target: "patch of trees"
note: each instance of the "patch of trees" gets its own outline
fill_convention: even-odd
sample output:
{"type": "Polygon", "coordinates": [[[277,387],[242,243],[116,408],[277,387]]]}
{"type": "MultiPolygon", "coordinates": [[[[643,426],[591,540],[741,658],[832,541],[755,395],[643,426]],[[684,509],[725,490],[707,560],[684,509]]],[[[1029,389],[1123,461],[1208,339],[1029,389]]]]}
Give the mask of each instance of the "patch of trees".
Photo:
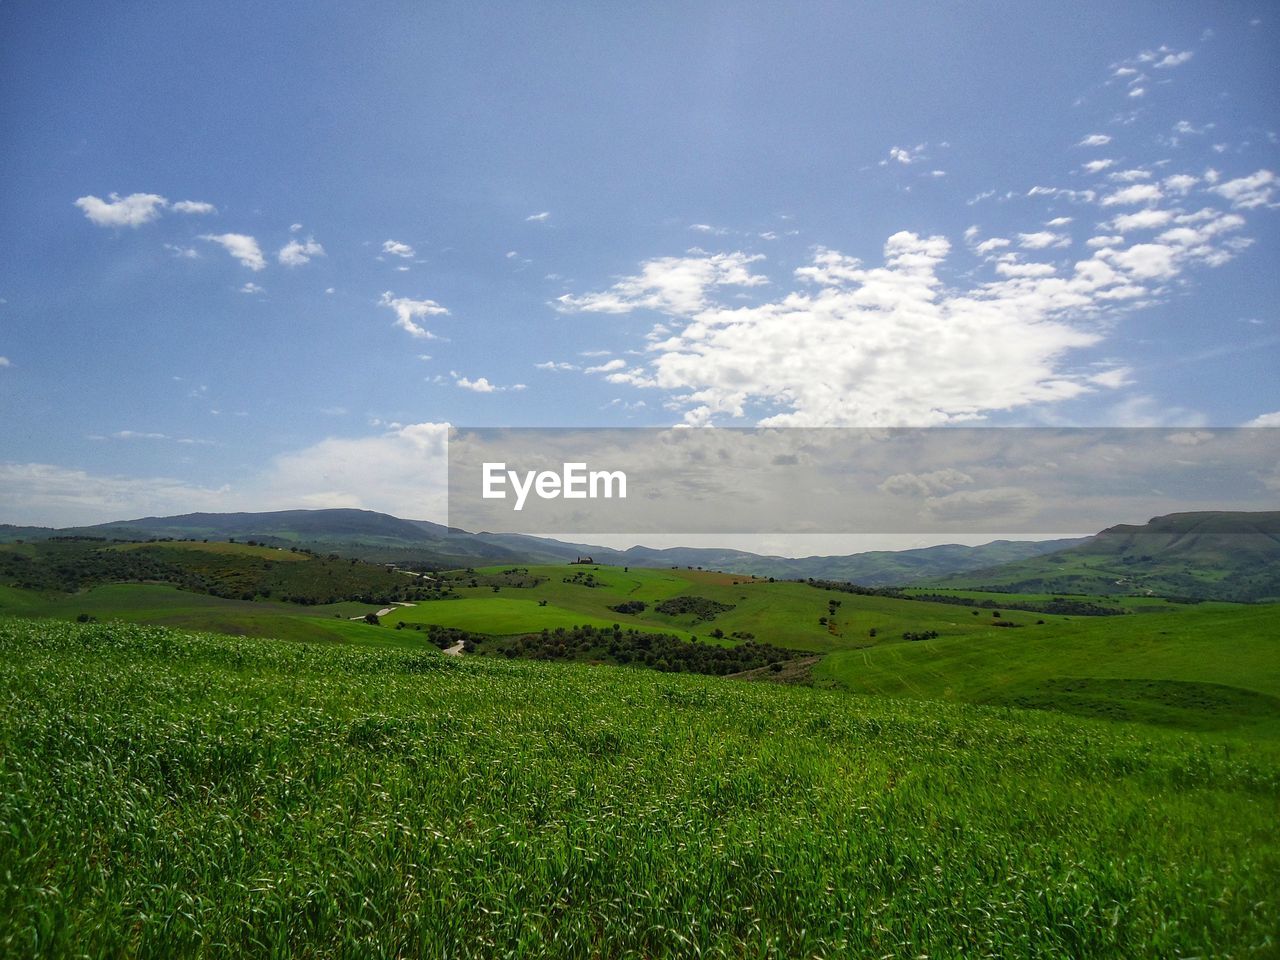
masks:
{"type": "Polygon", "coordinates": [[[787,650],[767,644],[748,641],[732,647],[687,641],[672,635],[625,629],[616,623],[612,628],[601,628],[588,625],[544,630],[514,638],[496,639],[484,637],[474,637],[475,653],[528,659],[585,661],[642,667],[667,672],[687,672],[721,676],[759,668],[810,655],[808,651],[787,650]]]}
{"type": "Polygon", "coordinates": [[[238,600],[269,599],[306,605],[323,604],[349,600],[386,606],[396,601],[416,602],[444,596],[439,586],[363,562],[314,557],[286,562],[250,553],[220,553],[182,548],[175,543],[155,543],[118,550],[98,542],[64,541],[40,543],[32,554],[0,550],[0,582],[30,589],[71,592],[100,583],[125,582],[164,583],[189,591],[238,600]]]}
{"type": "Polygon", "coordinates": [[[903,641],[922,641],[937,638],[939,635],[936,630],[929,630],[927,631],[915,632],[909,631],[902,634],[903,641]]]}
{"type": "Polygon", "coordinates": [[[609,607],[610,610],[626,615],[643,613],[647,608],[647,602],[639,600],[625,601],[616,605],[609,607]]]}
{"type": "MultiPolygon", "coordinates": [[[[910,599],[903,595],[900,588],[892,587],[866,587],[849,582],[809,578],[802,582],[819,589],[837,591],[856,595],[910,599]]],[[[773,582],[772,577],[769,582],[773,582]]]]}
{"type": "Polygon", "coordinates": [[[942,603],[987,609],[1001,607],[1039,613],[1045,613],[1072,616],[1124,616],[1127,610],[1116,605],[1101,604],[1090,600],[1057,596],[1048,601],[1022,601],[1015,599],[1002,602],[987,598],[979,599],[948,594],[916,594],[903,598],[927,602],[942,603]]]}
{"type": "Polygon", "coordinates": [[[657,612],[673,616],[693,615],[699,621],[710,621],[719,615],[734,609],[735,604],[728,604],[701,597],[691,596],[679,596],[657,603],[654,608],[657,612]]]}

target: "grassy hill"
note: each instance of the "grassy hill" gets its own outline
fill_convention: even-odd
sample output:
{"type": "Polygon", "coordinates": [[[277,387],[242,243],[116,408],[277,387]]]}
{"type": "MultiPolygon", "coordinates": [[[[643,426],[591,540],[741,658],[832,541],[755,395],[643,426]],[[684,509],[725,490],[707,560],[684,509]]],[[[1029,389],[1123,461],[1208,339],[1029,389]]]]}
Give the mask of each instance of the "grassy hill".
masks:
{"type": "Polygon", "coordinates": [[[1280,911],[1280,849],[1274,827],[1280,796],[1280,753],[1269,741],[1218,740],[1037,712],[920,702],[636,671],[222,637],[135,626],[0,620],[0,952],[16,956],[712,956],[1262,956],[1274,948],[1280,911]]]}
{"type": "Polygon", "coordinates": [[[368,510],[330,509],[247,513],[202,513],[144,518],[62,530],[0,525],[0,543],[18,540],[37,541],[56,536],[86,536],[111,539],[252,540],[272,546],[300,547],[378,562],[392,562],[414,569],[439,569],[480,564],[566,562],[585,555],[609,564],[652,567],[691,566],[787,579],[821,578],[850,580],[869,585],[897,584],[1044,554],[1076,543],[1071,540],[1033,542],[999,541],[973,548],[954,544],[902,551],[875,551],[845,556],[779,557],[734,550],[683,547],[660,549],[637,546],[621,551],[592,545],[521,535],[466,532],[426,521],[406,520],[368,510]]]}
{"type": "Polygon", "coordinates": [[[930,581],[941,586],[1029,593],[1067,592],[1105,595],[1139,593],[1245,601],[1280,600],[1280,513],[1223,513],[1203,512],[1176,514],[1155,518],[1144,525],[1120,525],[1106,529],[1085,543],[1049,555],[930,581]]]}

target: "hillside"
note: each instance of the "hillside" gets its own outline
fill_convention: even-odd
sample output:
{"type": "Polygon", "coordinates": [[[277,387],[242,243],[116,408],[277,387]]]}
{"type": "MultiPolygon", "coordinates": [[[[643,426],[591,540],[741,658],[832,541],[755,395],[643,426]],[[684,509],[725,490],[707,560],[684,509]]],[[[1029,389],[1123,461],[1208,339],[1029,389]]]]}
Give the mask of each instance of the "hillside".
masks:
{"type": "Polygon", "coordinates": [[[648,672],[443,656],[431,650],[379,650],[193,634],[148,627],[0,621],[0,876],[4,876],[0,949],[16,956],[125,956],[778,957],[783,956],[1096,957],[1249,955],[1274,936],[1280,861],[1274,824],[1280,758],[1270,744],[1119,727],[1038,712],[897,700],[648,672]]]}
{"type": "Polygon", "coordinates": [[[1201,512],[1159,516],[1142,525],[1118,525],[1107,529],[1082,544],[1048,555],[929,581],[938,586],[1037,593],[1144,594],[1239,601],[1280,600],[1280,512],[1239,513],[1201,512]]]}
{"type": "Polygon", "coordinates": [[[594,545],[512,534],[471,533],[426,521],[406,520],[368,510],[328,509],[246,513],[197,513],[166,517],[151,517],[64,529],[0,525],[0,542],[37,541],[53,537],[82,536],[132,540],[160,538],[252,540],[272,546],[298,546],[378,562],[393,562],[412,569],[440,569],[481,564],[562,562],[584,555],[609,564],[659,567],[690,566],[786,579],[814,578],[848,580],[872,586],[895,585],[1044,554],[1075,544],[1074,540],[1032,541],[999,541],[972,547],[953,544],[900,551],[875,551],[841,556],[779,557],[734,550],[683,547],[660,549],[637,546],[621,551],[594,545]]]}

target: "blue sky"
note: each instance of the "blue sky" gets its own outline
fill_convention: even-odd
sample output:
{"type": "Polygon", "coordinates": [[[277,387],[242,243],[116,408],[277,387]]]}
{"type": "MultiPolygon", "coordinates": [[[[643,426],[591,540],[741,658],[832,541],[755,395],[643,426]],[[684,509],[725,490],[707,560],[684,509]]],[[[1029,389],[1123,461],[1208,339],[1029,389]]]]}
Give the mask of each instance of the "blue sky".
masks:
{"type": "Polygon", "coordinates": [[[1279,90],[1277,17],[1271,4],[738,4],[641,5],[6,4],[0,7],[0,108],[9,131],[0,143],[0,515],[5,522],[71,523],[197,509],[360,506],[439,519],[441,425],[1205,425],[1280,424],[1279,90]]]}

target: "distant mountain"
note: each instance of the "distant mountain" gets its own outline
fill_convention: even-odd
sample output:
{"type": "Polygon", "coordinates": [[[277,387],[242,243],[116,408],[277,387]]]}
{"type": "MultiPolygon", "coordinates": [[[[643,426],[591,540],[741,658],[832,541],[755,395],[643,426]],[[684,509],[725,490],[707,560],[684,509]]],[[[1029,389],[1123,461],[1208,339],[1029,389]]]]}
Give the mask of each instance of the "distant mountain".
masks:
{"type": "Polygon", "coordinates": [[[1155,517],[1143,525],[1116,525],[1078,545],[1052,554],[936,579],[933,583],[940,586],[996,589],[1014,592],[1113,594],[1151,593],[1159,595],[1242,601],[1280,600],[1280,512],[1194,512],[1155,517]]]}
{"type": "Polygon", "coordinates": [[[604,563],[654,567],[691,566],[787,579],[805,578],[847,580],[870,586],[895,585],[1042,555],[1078,543],[1074,540],[1033,542],[1001,541],[974,547],[953,544],[901,551],[876,551],[843,556],[814,556],[798,559],[711,548],[651,548],[638,546],[622,551],[594,545],[512,534],[470,533],[427,521],[407,520],[367,510],[329,509],[244,513],[198,513],[112,522],[84,527],[57,529],[0,525],[0,541],[45,539],[51,536],[85,536],[143,540],[154,538],[248,540],[275,546],[298,546],[365,559],[441,568],[478,565],[566,562],[585,555],[604,563]]]}

